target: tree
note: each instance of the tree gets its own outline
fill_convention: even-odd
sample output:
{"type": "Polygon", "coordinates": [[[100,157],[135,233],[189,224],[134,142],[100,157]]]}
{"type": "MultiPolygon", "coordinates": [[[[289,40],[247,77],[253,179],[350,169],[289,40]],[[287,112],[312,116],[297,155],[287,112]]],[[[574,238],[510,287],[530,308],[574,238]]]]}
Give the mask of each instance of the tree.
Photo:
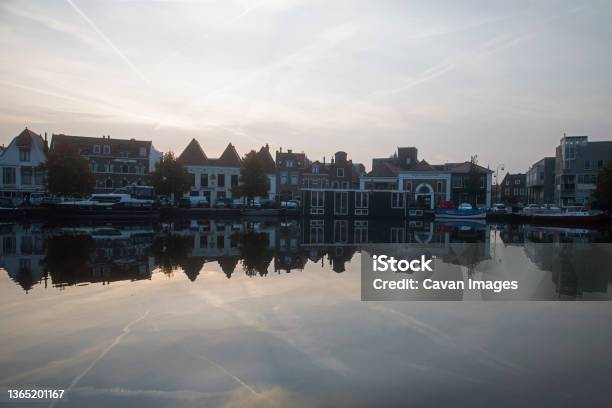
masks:
{"type": "Polygon", "coordinates": [[[265,165],[263,161],[256,152],[252,150],[244,156],[241,166],[238,186],[232,187],[232,194],[239,197],[246,197],[250,203],[254,197],[262,197],[267,195],[270,185],[265,169],[265,165]]]}
{"type": "Polygon", "coordinates": [[[169,196],[173,195],[175,200],[183,196],[183,194],[190,190],[192,183],[192,175],[189,174],[181,162],[177,160],[172,152],[167,152],[161,156],[160,160],[156,165],[155,170],[149,174],[149,182],[154,188],[156,194],[169,196]]]}
{"type": "Polygon", "coordinates": [[[50,193],[63,195],[82,194],[91,193],[95,186],[95,179],[89,167],[88,161],[80,155],[76,147],[69,144],[60,144],[47,154],[46,162],[41,165],[42,170],[46,173],[46,185],[47,189],[50,193]]]}
{"type": "Polygon", "coordinates": [[[472,201],[470,202],[476,207],[478,195],[481,190],[481,177],[483,176],[479,170],[477,163],[477,155],[471,156],[470,164],[470,168],[467,174],[465,181],[465,188],[468,195],[472,201]]]}
{"type": "Polygon", "coordinates": [[[593,193],[594,205],[599,208],[608,210],[612,208],[612,161],[608,161],[599,173],[598,175],[596,188],[593,193]]]}

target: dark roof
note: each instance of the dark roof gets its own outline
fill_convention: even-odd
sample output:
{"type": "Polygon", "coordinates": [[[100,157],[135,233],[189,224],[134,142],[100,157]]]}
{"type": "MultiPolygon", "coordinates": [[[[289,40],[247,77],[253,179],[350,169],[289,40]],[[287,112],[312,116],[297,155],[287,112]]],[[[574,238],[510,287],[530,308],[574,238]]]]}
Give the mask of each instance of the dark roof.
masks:
{"type": "Polygon", "coordinates": [[[391,161],[394,159],[378,159],[376,158],[372,160],[373,167],[371,171],[365,176],[370,177],[397,177],[399,173],[399,168],[391,161]]]}
{"type": "Polygon", "coordinates": [[[209,161],[215,161],[214,165],[225,166],[241,167],[241,159],[232,143],[229,143],[224,151],[219,158],[215,160],[210,158],[209,161]]]}
{"type": "Polygon", "coordinates": [[[52,151],[60,145],[66,144],[78,147],[82,154],[93,154],[93,145],[110,145],[112,154],[122,151],[128,151],[137,156],[139,147],[145,147],[148,153],[152,146],[152,142],[133,139],[118,139],[81,136],[76,136],[61,134],[52,134],[51,147],[52,151]]]}
{"type": "Polygon", "coordinates": [[[208,158],[195,138],[187,145],[187,146],[178,158],[179,161],[186,165],[204,165],[217,166],[240,167],[241,163],[241,160],[234,146],[230,142],[219,158],[208,158]]]}
{"type": "Polygon", "coordinates": [[[407,170],[410,171],[431,171],[436,170],[424,160],[419,161],[421,162],[418,161],[412,164],[407,170]]]}
{"type": "Polygon", "coordinates": [[[26,128],[15,138],[15,143],[17,147],[30,147],[33,140],[43,142],[41,135],[37,134],[26,128]]]}
{"type": "Polygon", "coordinates": [[[264,164],[264,166],[266,173],[274,173],[276,170],[275,162],[270,153],[268,144],[265,144],[267,145],[261,147],[261,148],[257,154],[260,159],[264,164]]]}
{"type": "Polygon", "coordinates": [[[207,159],[206,155],[200,145],[194,137],[191,141],[183,151],[178,158],[179,161],[186,165],[201,165],[206,164],[207,159]]]}
{"type": "MultiPolygon", "coordinates": [[[[453,173],[469,173],[471,166],[471,162],[469,161],[458,163],[446,163],[444,166],[445,170],[449,171],[453,173]]],[[[481,173],[493,173],[493,171],[477,164],[476,166],[477,171],[481,173]]]]}

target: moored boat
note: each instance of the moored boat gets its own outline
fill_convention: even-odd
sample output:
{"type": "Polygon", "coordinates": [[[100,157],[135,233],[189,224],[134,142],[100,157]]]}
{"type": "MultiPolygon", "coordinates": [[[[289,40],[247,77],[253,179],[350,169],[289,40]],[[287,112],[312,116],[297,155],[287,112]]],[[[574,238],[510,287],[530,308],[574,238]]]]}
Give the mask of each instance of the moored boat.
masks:
{"type": "Polygon", "coordinates": [[[540,223],[555,223],[578,224],[601,223],[606,223],[609,219],[609,215],[605,212],[601,211],[580,209],[578,210],[566,209],[565,211],[545,212],[534,212],[526,216],[531,222],[540,223]]]}
{"type": "Polygon", "coordinates": [[[454,209],[446,209],[440,208],[436,210],[435,215],[436,220],[481,220],[486,218],[486,211],[483,209],[474,208],[469,204],[465,203],[454,209]]]}

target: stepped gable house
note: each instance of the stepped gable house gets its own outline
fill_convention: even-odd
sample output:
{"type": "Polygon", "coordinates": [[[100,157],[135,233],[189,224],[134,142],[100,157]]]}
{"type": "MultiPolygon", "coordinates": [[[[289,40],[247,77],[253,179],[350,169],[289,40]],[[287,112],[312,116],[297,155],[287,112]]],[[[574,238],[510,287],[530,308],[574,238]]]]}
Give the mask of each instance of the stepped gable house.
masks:
{"type": "Polygon", "coordinates": [[[241,159],[232,143],[229,143],[219,158],[208,158],[204,151],[196,139],[194,137],[177,159],[184,165],[192,177],[191,196],[205,196],[212,206],[220,199],[232,198],[231,188],[238,184],[241,164],[241,159]]]}
{"type": "Polygon", "coordinates": [[[115,139],[108,136],[97,137],[75,136],[60,134],[53,134],[51,142],[51,150],[57,149],[64,145],[69,145],[77,149],[81,156],[89,162],[90,168],[95,178],[95,193],[107,193],[124,186],[131,185],[145,185],[148,174],[153,170],[161,155],[153,146],[151,141],[145,141],[133,139],[115,139]]]}

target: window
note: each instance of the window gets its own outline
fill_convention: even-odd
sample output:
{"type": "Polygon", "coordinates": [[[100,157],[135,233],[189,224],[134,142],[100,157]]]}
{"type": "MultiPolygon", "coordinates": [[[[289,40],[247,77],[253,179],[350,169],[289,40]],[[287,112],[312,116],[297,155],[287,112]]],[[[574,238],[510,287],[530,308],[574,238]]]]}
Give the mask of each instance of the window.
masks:
{"type": "Polygon", "coordinates": [[[348,192],[340,191],[334,193],[334,214],[339,215],[346,215],[348,212],[348,192]]]}
{"type": "Polygon", "coordinates": [[[287,168],[288,167],[294,167],[294,161],[292,160],[287,160],[285,164],[287,168]]]}
{"type": "Polygon", "coordinates": [[[16,173],[15,168],[11,167],[4,167],[2,176],[3,184],[7,185],[11,185],[16,184],[16,173]]]}
{"type": "Polygon", "coordinates": [[[231,186],[234,187],[238,185],[238,175],[234,174],[235,175],[231,175],[231,186]]]}
{"type": "Polygon", "coordinates": [[[337,177],[344,177],[344,168],[337,168],[337,177]]]}
{"type": "Polygon", "coordinates": [[[521,183],[520,184],[520,179],[515,179],[515,185],[520,185],[521,183]]]}
{"type": "Polygon", "coordinates": [[[200,177],[200,181],[201,187],[208,187],[208,174],[201,174],[200,177]]]}
{"type": "Polygon", "coordinates": [[[319,166],[312,166],[312,173],[314,174],[318,174],[319,172],[319,166]]]}
{"type": "Polygon", "coordinates": [[[291,176],[291,184],[294,185],[298,185],[299,178],[297,173],[292,173],[291,176]]]}
{"type": "Polygon", "coordinates": [[[412,182],[408,180],[404,180],[404,190],[410,193],[412,190],[412,182]]]}
{"type": "Polygon", "coordinates": [[[111,150],[110,145],[104,145],[103,148],[103,153],[106,154],[110,154],[111,152],[111,150]]]}
{"type": "Polygon", "coordinates": [[[367,192],[355,191],[355,215],[368,215],[369,201],[369,195],[367,192]]]}
{"type": "Polygon", "coordinates": [[[192,197],[198,197],[200,194],[200,192],[198,191],[190,191],[189,195],[192,197]]]}
{"type": "Polygon", "coordinates": [[[348,189],[349,187],[349,182],[347,181],[343,181],[342,184],[342,188],[344,189],[348,189]]]}
{"type": "Polygon", "coordinates": [[[438,193],[443,193],[443,182],[439,181],[437,182],[436,191],[438,193]]]}
{"type": "Polygon", "coordinates": [[[218,174],[217,177],[217,183],[218,187],[224,187],[225,185],[225,175],[223,174],[218,174]]]}
{"type": "Polygon", "coordinates": [[[480,179],[480,186],[481,188],[485,188],[486,186],[486,176],[481,176],[480,179]]]}
{"type": "Polygon", "coordinates": [[[311,214],[324,214],[324,192],[322,191],[311,191],[311,211],[310,209],[311,214]]]}
{"type": "Polygon", "coordinates": [[[106,188],[112,188],[113,186],[113,181],[111,179],[107,179],[105,184],[106,188]]]}
{"type": "Polygon", "coordinates": [[[404,196],[402,192],[392,192],[391,195],[391,208],[404,208],[404,196]]]}
{"type": "Polygon", "coordinates": [[[505,190],[505,195],[508,196],[510,195],[510,190],[511,189],[507,188],[505,190]]]}
{"type": "Polygon", "coordinates": [[[513,195],[516,196],[518,195],[518,188],[514,188],[513,191],[513,195]]]}
{"type": "Polygon", "coordinates": [[[288,173],[285,171],[284,171],[280,173],[280,184],[287,184],[288,180],[288,173]]]}
{"type": "Polygon", "coordinates": [[[603,167],[603,160],[598,160],[597,165],[598,169],[602,169],[603,167]]]}
{"type": "Polygon", "coordinates": [[[30,161],[30,150],[28,149],[19,149],[19,160],[23,162],[27,162],[30,161]]]}
{"type": "Polygon", "coordinates": [[[334,243],[347,243],[348,233],[348,221],[346,220],[335,220],[334,223],[334,243]]]}
{"type": "Polygon", "coordinates": [[[393,227],[390,230],[390,243],[401,243],[405,242],[405,228],[393,227]]]}
{"type": "Polygon", "coordinates": [[[21,183],[25,185],[31,185],[32,183],[32,176],[33,172],[32,171],[32,167],[21,167],[21,183]]]}
{"type": "Polygon", "coordinates": [[[129,152],[125,151],[122,151],[120,154],[121,157],[124,158],[128,158],[129,156],[129,152]]]}
{"type": "Polygon", "coordinates": [[[364,220],[354,220],[354,243],[357,244],[364,243],[368,243],[369,239],[368,238],[368,221],[364,220]]]}
{"type": "Polygon", "coordinates": [[[225,191],[220,191],[218,192],[217,193],[217,200],[221,199],[225,199],[226,197],[225,191]]]}
{"type": "Polygon", "coordinates": [[[190,175],[191,183],[191,187],[195,187],[195,174],[191,173],[189,173],[190,175]]]}
{"type": "Polygon", "coordinates": [[[100,152],[100,145],[95,144],[94,146],[93,144],[93,153],[95,154],[99,154],[100,152]]]}
{"type": "Polygon", "coordinates": [[[455,176],[452,182],[453,188],[463,188],[463,176],[455,176]]]}
{"type": "Polygon", "coordinates": [[[592,168],[592,164],[590,160],[585,160],[584,163],[584,169],[586,170],[590,170],[592,168]]]}
{"type": "Polygon", "coordinates": [[[147,155],[146,147],[140,147],[139,150],[139,155],[142,157],[146,157],[147,155]]]}
{"type": "Polygon", "coordinates": [[[324,220],[310,220],[310,244],[324,244],[324,220]]]}
{"type": "Polygon", "coordinates": [[[42,185],[44,182],[44,173],[43,169],[37,167],[37,168],[34,169],[34,184],[38,185],[42,185]]]}

